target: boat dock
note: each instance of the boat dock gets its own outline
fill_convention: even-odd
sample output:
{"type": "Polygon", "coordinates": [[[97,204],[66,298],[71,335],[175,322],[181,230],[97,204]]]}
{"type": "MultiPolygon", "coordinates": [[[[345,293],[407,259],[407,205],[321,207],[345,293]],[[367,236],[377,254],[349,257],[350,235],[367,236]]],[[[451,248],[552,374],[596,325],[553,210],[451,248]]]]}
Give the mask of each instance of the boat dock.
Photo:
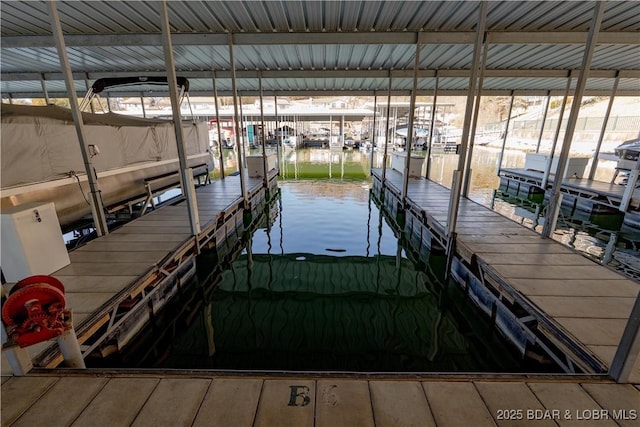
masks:
{"type": "MultiPolygon", "coordinates": [[[[64,283],[66,306],[73,310],[73,323],[84,357],[94,351],[109,352],[125,345],[146,322],[176,293],[178,289],[195,271],[195,256],[205,247],[218,247],[245,222],[245,214],[239,176],[235,175],[197,188],[196,194],[201,230],[197,236],[192,235],[185,201],[166,205],[131,221],[107,235],[99,237],[70,252],[70,264],[51,275],[64,283]]],[[[49,341],[27,348],[32,358],[38,356],[35,365],[49,368],[58,366],[62,361],[58,348],[49,341]]],[[[245,181],[253,217],[257,216],[264,205],[267,191],[265,180],[247,177],[245,181]]],[[[277,169],[268,173],[268,190],[273,191],[277,184],[277,169]]]]}
{"type": "Polygon", "coordinates": [[[180,425],[187,426],[359,426],[481,426],[514,425],[549,426],[579,424],[605,426],[636,426],[640,407],[640,392],[637,387],[595,378],[532,377],[450,376],[423,378],[348,378],[344,375],[273,377],[264,376],[238,377],[214,375],[208,373],[172,374],[134,374],[120,375],[101,372],[93,375],[33,375],[2,379],[2,391],[12,399],[2,399],[2,426],[40,425],[80,427],[100,425],[123,426],[180,425]]]}
{"type": "MultiPolygon", "coordinates": [[[[589,213],[617,213],[624,216],[624,222],[637,228],[640,224],[640,191],[637,187],[630,193],[629,200],[625,202],[626,185],[622,185],[611,182],[606,182],[581,178],[569,177],[562,180],[561,190],[563,197],[563,205],[571,209],[577,209],[589,213]]],[[[543,194],[542,184],[544,173],[540,171],[521,168],[500,169],[500,190],[516,195],[520,198],[526,199],[535,193],[543,194]]],[[[549,190],[553,184],[555,177],[550,175],[545,190],[549,190]]]]}
{"type": "Polygon", "coordinates": [[[406,215],[404,229],[418,252],[421,245],[439,246],[450,251],[451,274],[467,291],[476,304],[495,320],[497,326],[525,353],[529,343],[538,345],[567,372],[579,372],[604,373],[609,371],[640,289],[639,284],[551,239],[541,239],[539,234],[469,199],[461,199],[455,237],[451,242],[447,235],[447,221],[450,190],[436,183],[422,178],[410,178],[407,196],[407,207],[403,210],[400,203],[402,176],[397,170],[386,169],[386,181],[382,183],[380,170],[373,170],[374,190],[392,216],[406,215]]]}

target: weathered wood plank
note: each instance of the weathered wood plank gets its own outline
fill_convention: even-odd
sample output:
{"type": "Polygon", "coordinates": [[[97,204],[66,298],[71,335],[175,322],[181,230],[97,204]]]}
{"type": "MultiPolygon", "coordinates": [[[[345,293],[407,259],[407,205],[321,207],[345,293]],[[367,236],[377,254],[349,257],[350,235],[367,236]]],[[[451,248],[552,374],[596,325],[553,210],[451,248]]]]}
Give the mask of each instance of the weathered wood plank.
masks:
{"type": "MultiPolygon", "coordinates": [[[[174,249],[178,245],[173,241],[152,241],[128,242],[125,244],[122,242],[110,242],[99,239],[89,243],[81,248],[82,251],[116,252],[119,252],[124,250],[133,251],[170,251],[174,249]]],[[[184,233],[180,235],[182,239],[181,241],[185,241],[190,235],[190,233],[184,233]]],[[[141,234],[138,230],[135,234],[141,234]]],[[[163,233],[159,233],[160,236],[163,233]]]]}
{"type": "MultiPolygon", "coordinates": [[[[150,265],[153,265],[160,261],[171,252],[165,251],[144,251],[146,252],[124,251],[110,253],[108,257],[108,262],[127,263],[146,263],[150,265]]],[[[102,253],[91,251],[74,251],[69,254],[71,263],[101,263],[105,261],[105,257],[102,253]]]]}
{"type": "Polygon", "coordinates": [[[188,426],[192,424],[208,388],[211,383],[210,379],[199,379],[189,378],[187,379],[162,379],[140,411],[132,426],[157,426],[162,425],[181,426],[188,426]]]}
{"type": "Polygon", "coordinates": [[[601,408],[578,384],[558,383],[528,383],[529,387],[544,406],[549,412],[533,413],[531,418],[540,419],[546,415],[561,426],[570,426],[574,425],[587,426],[609,426],[613,427],[617,424],[609,419],[579,419],[598,413],[601,408]]]}
{"type": "Polygon", "coordinates": [[[573,335],[581,342],[588,345],[618,345],[627,322],[627,319],[597,319],[575,318],[568,318],[556,317],[555,320],[573,335]]]}
{"type": "Polygon", "coordinates": [[[74,427],[92,427],[98,425],[121,426],[129,426],[134,420],[160,380],[153,378],[115,378],[110,380],[95,397],[72,425],[74,427]]]}
{"type": "Polygon", "coordinates": [[[288,380],[265,380],[262,391],[254,424],[255,427],[286,426],[297,427],[313,426],[316,400],[316,382],[309,379],[302,380],[296,379],[288,380]]]}
{"type": "Polygon", "coordinates": [[[501,253],[483,253],[481,256],[484,261],[490,264],[515,265],[561,266],[598,266],[595,262],[585,257],[578,254],[562,253],[535,253],[531,254],[515,253],[508,254],[507,256],[501,253]]]}
{"type": "Polygon", "coordinates": [[[252,427],[257,408],[263,382],[262,380],[246,379],[221,379],[213,381],[202,403],[201,407],[193,424],[194,427],[203,426],[217,426],[252,427]]]}
{"type": "Polygon", "coordinates": [[[496,243],[485,243],[467,242],[461,239],[460,244],[466,246],[470,250],[479,254],[490,253],[515,254],[516,253],[531,254],[542,253],[540,254],[553,253],[572,253],[569,249],[559,244],[556,244],[550,241],[527,244],[517,243],[510,244],[496,243]]]}
{"type": "Polygon", "coordinates": [[[613,416],[615,410],[619,415],[622,410],[627,417],[632,419],[623,419],[622,415],[615,421],[620,425],[626,427],[637,427],[640,414],[640,391],[630,385],[610,383],[609,384],[599,383],[582,383],[581,386],[600,406],[608,411],[613,416]],[[635,410],[636,417],[631,416],[632,410],[635,410]]]}
{"type": "Polygon", "coordinates": [[[112,243],[117,243],[126,249],[126,246],[123,246],[123,242],[131,242],[135,243],[150,242],[168,242],[179,243],[187,240],[184,236],[173,234],[169,234],[165,235],[161,234],[131,233],[124,229],[120,229],[102,238],[102,241],[112,243]]]}
{"type": "Polygon", "coordinates": [[[92,263],[82,263],[78,262],[70,264],[63,268],[55,272],[55,276],[112,276],[135,275],[139,276],[152,269],[152,265],[148,263],[133,262],[129,263],[118,263],[108,261],[109,256],[105,256],[104,262],[92,263]]]}
{"type": "Polygon", "coordinates": [[[475,384],[491,415],[499,426],[556,426],[556,422],[549,420],[537,420],[527,419],[526,415],[528,410],[545,409],[525,383],[493,382],[476,382],[475,384]]]}
{"type": "Polygon", "coordinates": [[[587,345],[587,348],[591,351],[602,361],[608,366],[611,366],[614,357],[617,350],[617,345],[606,346],[604,345],[587,345]]]}
{"type": "Polygon", "coordinates": [[[52,377],[14,377],[2,384],[2,399],[0,399],[1,418],[2,426],[9,426],[34,404],[49,389],[58,381],[58,378],[52,377]]]}
{"type": "Polygon", "coordinates": [[[62,282],[67,293],[74,293],[91,292],[101,293],[105,292],[115,294],[137,279],[137,276],[132,275],[126,276],[64,276],[55,274],[54,276],[62,282]]]}
{"type": "Polygon", "coordinates": [[[559,281],[551,279],[523,278],[514,278],[510,280],[511,284],[522,293],[527,295],[572,296],[580,297],[585,296],[597,296],[628,297],[635,298],[640,290],[640,286],[630,280],[620,277],[619,279],[599,280],[582,280],[572,279],[559,281]]]}
{"type": "Polygon", "coordinates": [[[373,408],[376,427],[399,426],[409,427],[414,426],[436,426],[430,411],[423,391],[419,382],[407,381],[370,381],[369,385],[371,396],[371,404],[373,408]]]}
{"type": "Polygon", "coordinates": [[[436,423],[439,427],[474,426],[494,426],[496,425],[489,411],[474,386],[472,382],[423,382],[422,385],[426,394],[432,413],[436,423]],[[464,402],[463,406],[460,402],[464,402]]]}
{"type": "Polygon", "coordinates": [[[609,318],[628,319],[636,298],[604,297],[600,296],[594,297],[589,297],[575,298],[575,296],[530,296],[529,298],[546,313],[553,317],[601,318],[609,318]]]}
{"type": "Polygon", "coordinates": [[[85,292],[81,293],[65,293],[66,306],[74,311],[74,313],[93,313],[95,310],[115,295],[111,293],[92,293],[85,292]]]}
{"type": "Polygon", "coordinates": [[[368,385],[366,381],[357,381],[339,380],[337,381],[327,380],[317,382],[316,427],[350,426],[367,427],[374,427],[374,422],[370,395],[368,385]]]}
{"type": "Polygon", "coordinates": [[[14,423],[13,426],[37,426],[70,425],[78,416],[102,388],[106,383],[108,379],[100,378],[77,378],[69,377],[67,378],[62,378],[57,382],[29,408],[29,410],[14,423]]]}
{"type": "Polygon", "coordinates": [[[514,265],[492,264],[491,267],[501,275],[506,278],[526,278],[557,279],[561,280],[570,279],[616,279],[621,277],[621,275],[608,269],[598,265],[588,266],[547,266],[543,269],[533,265],[514,265]]]}

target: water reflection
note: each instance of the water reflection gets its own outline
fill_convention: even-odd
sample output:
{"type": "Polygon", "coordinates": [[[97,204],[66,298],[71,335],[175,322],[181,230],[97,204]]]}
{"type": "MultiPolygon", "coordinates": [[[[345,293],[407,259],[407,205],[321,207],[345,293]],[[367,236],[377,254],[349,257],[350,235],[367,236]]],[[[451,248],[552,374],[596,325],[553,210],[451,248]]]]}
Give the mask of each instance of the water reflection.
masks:
{"type": "Polygon", "coordinates": [[[156,331],[171,335],[165,340],[154,337],[158,349],[143,356],[131,354],[123,357],[141,366],[262,370],[419,371],[522,371],[523,363],[512,347],[500,339],[490,325],[490,320],[482,316],[455,285],[449,287],[444,280],[444,258],[432,254],[419,268],[407,257],[402,240],[398,239],[370,198],[368,181],[324,181],[282,182],[280,200],[266,209],[266,218],[259,229],[243,235],[237,251],[228,257],[207,252],[198,259],[199,282],[194,287],[196,296],[189,300],[196,309],[168,329],[156,324],[156,331]]]}

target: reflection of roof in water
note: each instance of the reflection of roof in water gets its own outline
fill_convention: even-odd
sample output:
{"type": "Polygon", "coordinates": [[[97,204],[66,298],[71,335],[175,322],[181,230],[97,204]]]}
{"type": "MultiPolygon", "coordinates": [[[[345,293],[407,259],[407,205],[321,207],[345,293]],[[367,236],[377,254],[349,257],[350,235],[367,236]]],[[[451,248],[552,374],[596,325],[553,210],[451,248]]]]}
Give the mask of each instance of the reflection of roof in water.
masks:
{"type": "Polygon", "coordinates": [[[400,258],[401,268],[396,269],[396,258],[392,256],[382,256],[372,257],[350,256],[338,257],[323,255],[293,253],[284,255],[253,255],[251,264],[245,254],[235,261],[233,271],[226,271],[218,287],[219,291],[235,293],[245,293],[250,290],[255,294],[262,292],[271,293],[291,293],[328,296],[365,295],[414,297],[434,294],[433,285],[426,274],[415,270],[411,262],[405,258],[400,258]]]}
{"type": "Polygon", "coordinates": [[[396,269],[396,258],[392,256],[368,257],[336,257],[305,254],[271,255],[253,255],[251,264],[246,254],[233,263],[234,269],[225,271],[208,307],[174,346],[171,362],[174,367],[199,365],[225,369],[254,369],[384,371],[428,371],[493,370],[496,357],[470,345],[467,331],[461,331],[440,295],[444,290],[431,284],[426,274],[416,271],[409,260],[402,259],[400,270],[396,269]]]}

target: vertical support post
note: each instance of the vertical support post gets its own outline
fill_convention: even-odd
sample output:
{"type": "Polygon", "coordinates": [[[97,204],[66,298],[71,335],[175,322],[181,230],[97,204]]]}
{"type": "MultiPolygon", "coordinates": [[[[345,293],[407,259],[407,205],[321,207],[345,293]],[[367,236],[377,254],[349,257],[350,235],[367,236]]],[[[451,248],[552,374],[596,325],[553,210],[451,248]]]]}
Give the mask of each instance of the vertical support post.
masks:
{"type": "Polygon", "coordinates": [[[426,161],[426,165],[425,178],[429,179],[430,170],[431,164],[431,158],[433,143],[433,137],[435,128],[435,124],[437,108],[437,101],[439,85],[439,72],[440,71],[436,70],[435,75],[435,85],[434,90],[433,101],[431,111],[429,131],[427,151],[426,161]]]}
{"type": "MultiPolygon", "coordinates": [[[[83,73],[85,74],[84,77],[85,88],[87,92],[91,89],[91,85],[89,84],[88,73],[83,73]]],[[[95,109],[93,103],[94,102],[89,102],[89,105],[91,113],[95,113],[95,109]]]]}
{"type": "Polygon", "coordinates": [[[462,197],[468,197],[468,194],[472,172],[471,167],[472,158],[475,141],[480,104],[482,95],[483,82],[485,73],[489,42],[488,42],[486,33],[483,34],[483,42],[484,46],[480,60],[480,73],[478,82],[476,87],[474,111],[473,113],[472,128],[469,138],[469,144],[466,163],[466,167],[464,175],[464,181],[462,191],[462,197]]]}
{"type": "Polygon", "coordinates": [[[223,150],[222,139],[222,135],[220,119],[219,110],[220,106],[218,98],[217,87],[217,82],[215,70],[212,70],[212,81],[214,94],[214,98],[216,113],[216,123],[218,139],[219,160],[220,164],[220,169],[221,179],[225,179],[224,164],[223,150]]]}
{"type": "Polygon", "coordinates": [[[143,116],[143,118],[146,118],[146,113],[144,101],[144,96],[141,92],[140,97],[141,105],[143,116]]]}
{"type": "Polygon", "coordinates": [[[75,126],[81,153],[90,189],[90,198],[94,222],[98,236],[107,235],[108,231],[101,194],[97,182],[97,175],[90,159],[88,152],[87,141],[84,128],[83,118],[77,102],[77,95],[71,70],[56,4],[54,0],[50,0],[48,3],[54,40],[59,57],[69,98],[70,107],[75,126]]]}
{"type": "MultiPolygon", "coordinates": [[[[460,173],[459,179],[454,179],[453,184],[451,191],[457,196],[450,201],[449,208],[449,218],[457,218],[460,200],[460,196],[466,161],[468,140],[474,102],[474,96],[477,79],[483,36],[485,32],[487,9],[488,8],[487,1],[482,1],[479,10],[479,18],[476,30],[476,38],[472,64],[471,75],[469,81],[469,89],[467,97],[464,121],[457,169],[460,173]]],[[[454,220],[449,228],[449,235],[455,233],[455,222],[454,220]]]]}
{"type": "Polygon", "coordinates": [[[340,121],[340,139],[342,147],[346,146],[345,145],[344,124],[345,124],[344,115],[342,115],[340,121]]]}
{"type": "Polygon", "coordinates": [[[405,206],[408,193],[409,173],[410,173],[411,153],[414,130],[414,121],[416,98],[417,94],[418,72],[420,61],[420,50],[421,48],[419,35],[416,43],[415,52],[415,57],[413,73],[413,80],[410,100],[408,121],[407,128],[407,135],[405,148],[407,157],[404,167],[403,184],[401,194],[401,201],[404,207],[405,206]]]}
{"type": "Polygon", "coordinates": [[[545,169],[542,180],[541,185],[542,189],[546,191],[548,183],[550,172],[551,165],[554,157],[557,143],[559,136],[560,131],[562,127],[562,123],[570,89],[571,85],[572,76],[570,70],[568,77],[565,93],[560,109],[558,120],[555,133],[552,141],[552,145],[551,150],[548,157],[545,165],[545,169]]]}
{"type": "Polygon", "coordinates": [[[551,95],[551,91],[547,91],[547,96],[545,105],[543,113],[542,122],[540,130],[536,148],[535,153],[538,153],[540,148],[541,142],[543,137],[545,124],[546,124],[546,120],[550,103],[551,95]]]}
{"type": "Polygon", "coordinates": [[[374,149],[376,141],[376,135],[377,131],[376,127],[377,107],[377,94],[374,90],[374,100],[373,117],[372,134],[370,138],[371,144],[371,148],[370,171],[372,171],[374,166],[374,149]]]}
{"type": "Polygon", "coordinates": [[[620,203],[619,211],[626,212],[629,206],[635,189],[637,184],[640,172],[640,157],[636,162],[635,167],[629,173],[629,175],[623,196],[620,203]]]}
{"type": "Polygon", "coordinates": [[[193,175],[187,164],[186,152],[184,144],[184,139],[177,86],[177,79],[174,62],[167,4],[166,0],[162,2],[161,11],[161,23],[164,55],[167,74],[168,87],[172,108],[172,113],[177,145],[180,169],[183,183],[183,189],[187,202],[190,224],[192,235],[197,236],[200,231],[199,217],[193,182],[193,175]]]}
{"type": "Polygon", "coordinates": [[[614,83],[601,128],[595,151],[594,151],[592,163],[589,174],[588,179],[593,181],[595,174],[599,159],[598,159],[604,136],[606,129],[617,90],[619,81],[620,71],[616,71],[614,83]]]}
{"type": "Polygon", "coordinates": [[[599,33],[604,10],[604,1],[597,1],[594,7],[594,13],[586,45],[575,94],[573,100],[561,151],[559,158],[548,209],[542,233],[542,238],[548,238],[553,231],[551,227],[559,213],[560,207],[560,192],[573,136],[579,113],[582,98],[587,81],[593,55],[595,49],[597,34],[599,33]]]}
{"type": "Polygon", "coordinates": [[[44,73],[41,73],[40,76],[40,80],[44,98],[45,100],[45,104],[48,105],[50,104],[50,99],[48,93],[47,87],[46,86],[45,77],[44,73]]]}
{"type": "MultiPolygon", "coordinates": [[[[26,349],[20,347],[16,344],[11,345],[6,344],[7,338],[7,334],[5,329],[4,322],[0,322],[0,331],[3,357],[5,357],[14,376],[25,376],[33,367],[32,361],[26,349]]],[[[4,291],[1,296],[5,296],[4,291]]]]}
{"type": "Polygon", "coordinates": [[[382,170],[382,186],[386,185],[385,184],[388,156],[388,149],[390,133],[390,114],[391,96],[392,82],[391,71],[390,69],[389,74],[387,102],[386,121],[385,139],[383,159],[382,170]]]}
{"type": "Polygon", "coordinates": [[[635,303],[619,344],[610,368],[609,374],[619,383],[636,383],[640,382],[640,294],[637,295],[635,303]]]}
{"type": "MultiPolygon", "coordinates": [[[[280,157],[281,150],[282,138],[278,139],[278,131],[279,123],[278,116],[277,99],[277,95],[274,95],[274,107],[275,125],[275,129],[274,133],[276,142],[276,148],[277,160],[278,168],[280,168],[280,164],[281,158],[280,157]]],[[[279,176],[283,172],[279,169],[279,176]]]]}
{"type": "Polygon", "coordinates": [[[236,143],[238,153],[237,154],[237,159],[239,172],[239,176],[244,210],[249,209],[249,204],[248,191],[247,193],[243,167],[241,133],[241,128],[239,124],[237,83],[236,76],[234,52],[234,48],[233,33],[229,33],[229,44],[230,62],[232,74],[232,89],[234,109],[234,123],[236,143]]]}
{"type": "Polygon", "coordinates": [[[506,145],[510,123],[510,118],[511,118],[514,101],[514,92],[512,89],[511,95],[507,118],[506,120],[506,124],[503,137],[503,140],[500,153],[498,159],[497,166],[497,170],[496,174],[499,176],[502,165],[503,157],[506,145]]]}
{"type": "Polygon", "coordinates": [[[244,110],[241,92],[238,92],[238,101],[240,109],[240,130],[242,145],[241,143],[242,149],[242,155],[243,165],[246,169],[246,154],[248,139],[248,129],[246,135],[246,140],[245,137],[245,125],[244,110]]]}
{"type": "Polygon", "coordinates": [[[79,368],[84,369],[86,366],[82,354],[75,330],[74,329],[72,319],[72,313],[69,309],[69,318],[65,322],[65,329],[61,335],[57,337],[57,343],[64,360],[64,365],[69,368],[79,368]]]}
{"type": "MultiPolygon", "coordinates": [[[[265,188],[268,188],[268,180],[267,157],[266,151],[265,130],[263,99],[262,72],[261,71],[259,74],[259,83],[260,101],[260,105],[261,135],[261,141],[263,161],[264,180],[264,184],[265,188]]],[[[254,133],[254,139],[255,137],[255,131],[254,133]]]]}

